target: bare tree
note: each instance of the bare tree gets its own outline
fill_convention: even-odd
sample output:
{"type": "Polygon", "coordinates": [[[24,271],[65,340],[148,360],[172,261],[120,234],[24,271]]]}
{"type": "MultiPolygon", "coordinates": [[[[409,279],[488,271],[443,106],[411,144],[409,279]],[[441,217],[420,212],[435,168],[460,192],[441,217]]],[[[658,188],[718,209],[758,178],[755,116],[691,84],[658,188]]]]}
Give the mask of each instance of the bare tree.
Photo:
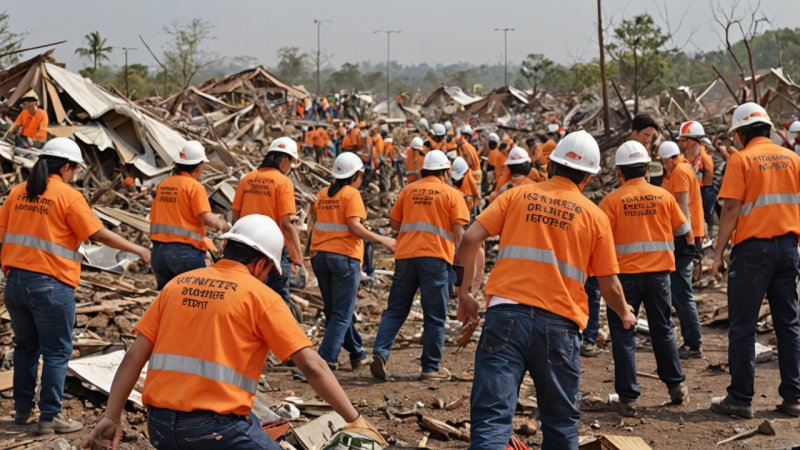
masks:
{"type": "Polygon", "coordinates": [[[16,33],[11,30],[11,19],[9,14],[5,11],[0,11],[0,69],[4,69],[13,65],[19,61],[19,52],[22,42],[28,33],[16,33]]]}

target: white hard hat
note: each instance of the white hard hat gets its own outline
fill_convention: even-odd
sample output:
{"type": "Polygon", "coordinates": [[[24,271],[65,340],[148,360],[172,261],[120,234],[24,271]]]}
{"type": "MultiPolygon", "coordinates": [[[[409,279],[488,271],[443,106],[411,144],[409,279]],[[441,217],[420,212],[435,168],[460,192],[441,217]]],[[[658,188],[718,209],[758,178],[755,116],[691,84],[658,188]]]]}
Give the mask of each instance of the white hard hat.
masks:
{"type": "Polygon", "coordinates": [[[418,136],[414,136],[411,140],[409,145],[412,149],[417,150],[422,150],[423,148],[424,142],[422,138],[418,136]]]}
{"type": "Polygon", "coordinates": [[[445,135],[447,131],[444,125],[440,123],[437,123],[433,124],[432,129],[433,134],[437,136],[441,136],[445,135]]]}
{"type": "Polygon", "coordinates": [[[419,125],[422,129],[426,130],[429,128],[429,124],[427,120],[428,119],[422,118],[419,121],[419,125]]]}
{"type": "Polygon", "coordinates": [[[40,152],[40,155],[45,156],[52,156],[62,158],[75,163],[84,164],[84,162],[80,148],[76,142],[66,137],[56,137],[46,142],[40,152]]]}
{"type": "Polygon", "coordinates": [[[458,153],[457,150],[451,150],[446,153],[447,157],[452,161],[456,159],[458,157],[458,153]]]}
{"type": "Polygon", "coordinates": [[[791,123],[788,130],[790,132],[796,133],[800,133],[800,121],[798,121],[796,120],[791,123]]]}
{"type": "Polygon", "coordinates": [[[766,123],[773,127],[773,125],[766,110],[761,106],[755,103],[749,102],[738,106],[733,113],[731,126],[729,131],[733,131],[741,127],[748,126],[757,123],[766,123]]]}
{"type": "Polygon", "coordinates": [[[204,162],[208,162],[205,152],[204,146],[199,142],[195,140],[190,140],[185,143],[178,156],[174,161],[176,164],[187,165],[195,165],[204,162]]]}
{"type": "Polygon", "coordinates": [[[424,158],[423,165],[423,170],[439,170],[452,168],[449,160],[443,151],[437,150],[432,150],[426,154],[424,158]]]}
{"type": "Polygon", "coordinates": [[[574,169],[592,174],[597,174],[600,170],[600,152],[599,147],[595,139],[587,132],[583,130],[579,130],[571,133],[564,137],[558,144],[550,156],[550,160],[563,165],[574,169]]]}
{"type": "Polygon", "coordinates": [[[353,129],[354,129],[356,124],[354,123],[356,122],[352,121],[348,123],[348,129],[352,130],[353,129]]]}
{"type": "Polygon", "coordinates": [[[388,137],[384,139],[384,142],[387,143],[393,143],[393,139],[392,137],[388,137]]]}
{"type": "Polygon", "coordinates": [[[679,138],[691,138],[698,139],[706,135],[703,126],[699,122],[693,121],[688,121],[683,123],[682,123],[679,129],[679,138]]]}
{"type": "Polygon", "coordinates": [[[364,170],[364,165],[360,157],[351,152],[343,152],[335,159],[333,169],[333,177],[337,179],[345,179],[353,176],[356,172],[364,170]]]}
{"type": "Polygon", "coordinates": [[[647,163],[651,162],[651,158],[646,149],[640,142],[634,140],[630,140],[625,142],[617,148],[615,155],[615,167],[638,164],[647,163]]]}
{"type": "Polygon", "coordinates": [[[491,142],[499,143],[500,141],[500,140],[499,136],[495,133],[490,133],[488,136],[488,141],[491,142]]]}
{"type": "Polygon", "coordinates": [[[260,252],[269,258],[273,263],[275,269],[280,274],[282,274],[280,262],[281,253],[284,246],[284,241],[283,234],[277,224],[270,217],[259,214],[251,214],[244,217],[240,218],[222,238],[244,244],[260,252]]]}
{"type": "Polygon", "coordinates": [[[559,129],[559,125],[556,123],[551,123],[547,125],[547,129],[548,133],[557,133],[559,129]]]}
{"type": "Polygon", "coordinates": [[[473,130],[469,124],[467,124],[462,127],[461,132],[464,135],[471,135],[473,134],[473,130]]]}
{"type": "Polygon", "coordinates": [[[450,121],[446,121],[444,124],[446,130],[449,131],[453,130],[453,126],[451,122],[450,121]]]}
{"type": "Polygon", "coordinates": [[[711,140],[708,136],[705,136],[700,139],[700,142],[706,146],[711,147],[713,147],[713,144],[711,140]]]}
{"type": "Polygon", "coordinates": [[[268,149],[268,153],[271,152],[280,152],[285,153],[289,155],[295,159],[299,159],[298,153],[297,144],[294,140],[288,137],[281,137],[272,141],[268,149]]]}
{"type": "Polygon", "coordinates": [[[667,159],[671,158],[680,154],[680,150],[678,146],[675,142],[671,141],[665,141],[660,144],[658,151],[659,156],[663,159],[667,159]]]}
{"type": "Polygon", "coordinates": [[[470,168],[464,158],[458,156],[454,161],[452,165],[452,169],[451,176],[452,179],[457,181],[462,179],[470,168]]]}
{"type": "Polygon", "coordinates": [[[531,159],[527,151],[519,147],[513,147],[509,152],[508,156],[505,162],[505,165],[512,165],[523,164],[527,162],[531,162],[531,159]]]}

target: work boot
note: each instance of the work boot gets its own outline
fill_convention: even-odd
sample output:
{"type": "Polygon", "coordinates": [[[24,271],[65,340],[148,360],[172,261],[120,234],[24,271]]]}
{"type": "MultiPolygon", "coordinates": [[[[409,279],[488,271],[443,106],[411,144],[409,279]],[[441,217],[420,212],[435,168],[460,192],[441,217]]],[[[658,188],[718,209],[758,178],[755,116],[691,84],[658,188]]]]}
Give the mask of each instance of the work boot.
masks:
{"type": "Polygon", "coordinates": [[[746,419],[752,419],[754,415],[753,409],[751,405],[734,405],[730,403],[726,397],[714,397],[711,401],[710,410],[717,413],[732,416],[734,416],[746,419]]]}
{"type": "Polygon", "coordinates": [[[58,433],[60,434],[77,432],[84,428],[81,422],[67,418],[61,413],[59,413],[50,421],[39,420],[37,434],[42,435],[48,435],[58,433]]]}
{"type": "Polygon", "coordinates": [[[687,345],[682,345],[678,350],[678,356],[682,359],[698,359],[703,358],[704,354],[700,348],[693,349],[687,345]]]}
{"type": "Polygon", "coordinates": [[[584,357],[594,357],[598,356],[602,351],[597,347],[596,343],[590,342],[584,342],[581,346],[580,351],[580,355],[584,357]]]}
{"type": "Polygon", "coordinates": [[[386,363],[383,358],[377,355],[373,355],[372,361],[370,364],[370,371],[373,376],[374,377],[382,380],[386,380],[387,375],[385,367],[386,363]]]}
{"type": "Polygon", "coordinates": [[[420,377],[421,381],[447,381],[451,379],[451,374],[448,369],[442,367],[436,371],[422,371],[420,377]]]}
{"type": "Polygon", "coordinates": [[[627,400],[620,398],[618,394],[610,394],[608,402],[609,407],[614,410],[618,412],[621,416],[626,417],[636,417],[637,415],[636,403],[635,400],[627,400]]]}
{"type": "Polygon", "coordinates": [[[777,406],[777,409],[787,415],[794,417],[800,417],[800,403],[788,403],[784,401],[783,403],[777,406]]]}
{"type": "Polygon", "coordinates": [[[329,368],[332,372],[338,370],[338,362],[334,362],[326,361],[326,363],[329,368]]]}
{"type": "Polygon", "coordinates": [[[25,413],[16,413],[14,419],[15,424],[20,425],[28,425],[36,422],[35,417],[33,411],[29,411],[25,413]]]}
{"type": "Polygon", "coordinates": [[[688,388],[685,382],[682,382],[678,385],[673,387],[668,390],[672,405],[681,405],[687,402],[689,397],[689,393],[688,388]]]}
{"type": "Polygon", "coordinates": [[[368,365],[371,363],[371,359],[367,356],[366,355],[361,358],[356,360],[351,360],[351,368],[352,370],[356,370],[363,367],[368,365]]]}

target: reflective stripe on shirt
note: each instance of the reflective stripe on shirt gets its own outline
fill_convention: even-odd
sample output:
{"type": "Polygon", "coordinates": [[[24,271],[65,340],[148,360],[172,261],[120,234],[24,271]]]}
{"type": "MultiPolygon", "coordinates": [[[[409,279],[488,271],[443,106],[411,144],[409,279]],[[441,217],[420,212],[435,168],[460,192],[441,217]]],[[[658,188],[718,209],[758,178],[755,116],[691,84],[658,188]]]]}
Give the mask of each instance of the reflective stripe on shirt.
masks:
{"type": "Polygon", "coordinates": [[[617,254],[623,254],[666,251],[674,251],[674,241],[642,241],[634,243],[615,245],[617,254]]]}
{"type": "Polygon", "coordinates": [[[152,354],[149,361],[148,370],[161,370],[170,371],[194,375],[235,386],[249,393],[256,394],[257,381],[246,377],[234,369],[223,365],[206,360],[179,355],[169,354],[152,354]]]}
{"type": "Polygon", "coordinates": [[[328,232],[349,232],[349,229],[347,225],[335,223],[327,222],[315,222],[313,229],[328,232]]]}
{"type": "Polygon", "coordinates": [[[542,249],[533,247],[510,245],[500,248],[497,259],[507,258],[514,259],[524,259],[543,263],[556,265],[561,275],[575,280],[583,284],[586,278],[584,272],[572,265],[557,259],[552,250],[542,249]]]}
{"type": "Polygon", "coordinates": [[[407,223],[402,223],[399,231],[400,233],[407,232],[424,232],[431,233],[450,241],[454,241],[453,233],[444,229],[427,222],[411,222],[407,223]]]}
{"type": "Polygon", "coordinates": [[[800,204],[800,199],[799,194],[793,193],[789,193],[785,194],[764,194],[757,197],[753,202],[744,204],[741,206],[740,215],[748,215],[755,207],[781,204],[792,205],[796,205],[800,204]]]}
{"type": "Polygon", "coordinates": [[[203,237],[197,233],[191,230],[181,227],[172,225],[156,224],[150,223],[150,234],[158,233],[169,234],[181,236],[190,238],[199,241],[203,241],[203,237]]]}
{"type": "Polygon", "coordinates": [[[687,222],[683,224],[675,230],[674,229],[673,235],[676,236],[682,236],[686,234],[691,232],[691,225],[687,222]]]}
{"type": "Polygon", "coordinates": [[[77,262],[81,262],[83,257],[79,252],[69,249],[53,242],[29,235],[10,233],[6,233],[4,239],[4,243],[10,243],[37,249],[43,251],[77,262]]]}

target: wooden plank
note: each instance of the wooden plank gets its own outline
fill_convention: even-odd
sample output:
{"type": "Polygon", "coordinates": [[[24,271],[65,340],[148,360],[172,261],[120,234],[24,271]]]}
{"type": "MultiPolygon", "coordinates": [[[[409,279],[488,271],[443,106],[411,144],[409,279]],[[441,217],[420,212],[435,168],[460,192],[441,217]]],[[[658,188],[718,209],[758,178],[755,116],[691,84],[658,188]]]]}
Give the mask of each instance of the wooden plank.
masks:
{"type": "Polygon", "coordinates": [[[317,450],[330,440],[333,435],[341,429],[346,423],[343,418],[333,411],[320,417],[304,425],[293,430],[294,435],[300,445],[306,450],[317,450]]]}
{"type": "Polygon", "coordinates": [[[14,371],[13,370],[4,371],[0,372],[0,392],[8,390],[13,387],[13,375],[14,371]]]}
{"type": "Polygon", "coordinates": [[[635,436],[603,435],[599,438],[603,444],[608,446],[613,449],[618,450],[653,450],[641,437],[635,436]]]}

